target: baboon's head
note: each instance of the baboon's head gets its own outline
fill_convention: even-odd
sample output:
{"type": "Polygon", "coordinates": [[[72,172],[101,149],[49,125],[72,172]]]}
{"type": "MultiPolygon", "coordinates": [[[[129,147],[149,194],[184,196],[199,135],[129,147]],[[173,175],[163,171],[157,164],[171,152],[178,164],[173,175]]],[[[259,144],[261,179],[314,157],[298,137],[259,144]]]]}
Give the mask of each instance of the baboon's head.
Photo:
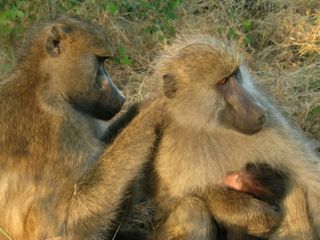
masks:
{"type": "Polygon", "coordinates": [[[179,40],[164,53],[159,59],[156,69],[156,77],[163,80],[163,92],[170,102],[168,109],[171,116],[181,123],[190,127],[211,129],[212,127],[221,126],[231,128],[243,133],[252,134],[262,129],[267,119],[265,110],[258,101],[255,96],[255,90],[249,77],[248,72],[243,66],[240,66],[240,57],[233,47],[227,46],[222,42],[206,36],[203,36],[189,39],[179,40]]]}
{"type": "Polygon", "coordinates": [[[101,29],[95,26],[71,17],[60,17],[50,22],[44,23],[39,25],[32,30],[26,39],[24,45],[23,50],[20,56],[20,62],[32,63],[34,69],[39,69],[43,76],[41,84],[48,89],[48,93],[59,96],[70,103],[75,109],[91,116],[95,118],[108,120],[114,116],[121,108],[125,100],[125,98],[112,81],[105,67],[105,60],[111,55],[105,35],[101,29]]]}

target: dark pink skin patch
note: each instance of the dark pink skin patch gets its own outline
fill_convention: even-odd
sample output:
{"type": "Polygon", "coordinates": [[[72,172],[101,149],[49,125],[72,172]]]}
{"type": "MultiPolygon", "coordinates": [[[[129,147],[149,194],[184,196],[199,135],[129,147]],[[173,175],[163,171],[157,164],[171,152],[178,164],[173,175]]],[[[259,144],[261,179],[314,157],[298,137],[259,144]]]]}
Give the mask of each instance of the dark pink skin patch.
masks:
{"type": "Polygon", "coordinates": [[[234,173],[227,176],[224,181],[224,185],[230,188],[240,192],[244,192],[258,197],[261,196],[270,196],[273,194],[272,193],[251,175],[246,173],[247,172],[241,172],[237,173],[234,173]]]}

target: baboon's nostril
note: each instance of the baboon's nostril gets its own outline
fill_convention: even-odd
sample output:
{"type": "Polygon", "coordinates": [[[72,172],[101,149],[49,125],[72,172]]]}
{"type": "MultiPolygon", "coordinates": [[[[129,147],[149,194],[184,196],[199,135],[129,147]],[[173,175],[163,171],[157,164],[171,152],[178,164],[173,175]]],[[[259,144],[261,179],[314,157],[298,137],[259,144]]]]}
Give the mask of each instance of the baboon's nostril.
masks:
{"type": "Polygon", "coordinates": [[[264,124],[267,120],[267,117],[263,114],[260,116],[259,116],[258,120],[260,124],[264,124]]]}

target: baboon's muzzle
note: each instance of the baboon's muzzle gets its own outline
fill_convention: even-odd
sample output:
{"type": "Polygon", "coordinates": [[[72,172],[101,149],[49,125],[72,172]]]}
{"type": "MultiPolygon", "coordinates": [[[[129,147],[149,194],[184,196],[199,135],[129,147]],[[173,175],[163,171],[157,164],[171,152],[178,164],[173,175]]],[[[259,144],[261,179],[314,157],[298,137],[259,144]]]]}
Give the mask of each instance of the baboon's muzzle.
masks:
{"type": "Polygon", "coordinates": [[[222,113],[222,122],[228,126],[230,126],[241,132],[248,134],[253,134],[261,130],[265,124],[267,120],[266,111],[250,93],[242,86],[237,81],[236,77],[231,77],[228,82],[228,83],[223,86],[222,89],[225,100],[227,104],[226,107],[222,113]]]}
{"type": "Polygon", "coordinates": [[[100,64],[96,78],[96,84],[86,92],[80,94],[72,97],[70,100],[74,107],[79,110],[95,118],[105,120],[110,120],[114,115],[120,111],[125,101],[125,98],[121,91],[114,85],[111,78],[106,70],[104,69],[103,64],[100,64]]]}
{"type": "Polygon", "coordinates": [[[97,76],[98,90],[99,90],[101,95],[100,94],[99,100],[96,105],[96,109],[98,110],[96,116],[100,115],[99,117],[106,120],[111,119],[114,115],[120,111],[126,99],[124,95],[122,93],[116,86],[113,82],[109,74],[105,69],[102,63],[99,67],[97,76]]]}

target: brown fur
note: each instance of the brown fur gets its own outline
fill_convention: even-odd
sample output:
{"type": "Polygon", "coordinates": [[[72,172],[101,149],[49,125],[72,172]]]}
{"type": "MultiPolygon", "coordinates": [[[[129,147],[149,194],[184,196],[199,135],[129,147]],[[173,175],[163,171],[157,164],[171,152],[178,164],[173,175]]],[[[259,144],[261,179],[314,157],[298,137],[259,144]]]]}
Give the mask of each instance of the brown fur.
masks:
{"type": "Polygon", "coordinates": [[[153,235],[149,238],[155,240],[161,240],[165,239],[169,240],[180,240],[185,239],[204,240],[211,239],[215,236],[217,231],[216,226],[211,220],[212,220],[209,210],[206,205],[203,201],[196,197],[187,196],[186,198],[182,198],[180,202],[176,202],[174,206],[171,206],[171,210],[166,219],[164,223],[160,223],[160,226],[151,234],[153,235]]]}
{"type": "MultiPolygon", "coordinates": [[[[116,103],[115,99],[105,93],[111,86],[103,85],[99,89],[94,85],[97,73],[97,56],[109,56],[106,39],[102,31],[97,27],[76,19],[67,17],[61,17],[50,22],[44,22],[33,28],[27,38],[20,55],[20,59],[10,78],[0,81],[0,216],[0,227],[4,230],[15,240],[40,240],[58,238],[71,240],[90,239],[102,239],[104,232],[110,228],[127,187],[143,166],[150,153],[156,137],[154,129],[160,118],[159,104],[156,108],[152,103],[148,110],[144,110],[120,134],[106,150],[104,142],[99,139],[99,130],[96,118],[79,110],[75,99],[82,99],[88,95],[88,103],[96,97],[105,104],[116,103]],[[92,89],[100,90],[101,95],[90,95],[92,89]]],[[[121,108],[120,104],[108,118],[121,108]]],[[[96,111],[97,107],[86,109],[89,113],[92,110],[96,111]]],[[[114,96],[120,96],[115,90],[114,96]]],[[[5,238],[0,232],[0,239],[5,238]]],[[[101,116],[106,113],[102,110],[101,116]]]]}
{"type": "MultiPolygon", "coordinates": [[[[320,209],[319,205],[320,195],[320,164],[319,160],[308,143],[300,133],[292,127],[276,108],[255,86],[247,70],[241,63],[239,55],[235,48],[208,36],[187,36],[179,39],[171,46],[167,48],[157,61],[155,68],[156,89],[159,99],[167,99],[166,111],[167,123],[163,130],[162,135],[154,161],[154,170],[157,177],[155,195],[155,200],[160,208],[168,217],[163,226],[169,229],[175,228],[174,222],[170,216],[172,210],[175,215],[175,204],[185,201],[188,196],[202,196],[216,220],[228,227],[259,236],[267,236],[274,232],[270,239],[316,239],[316,229],[320,228],[320,209]],[[282,215],[265,202],[239,192],[235,192],[217,186],[225,180],[228,174],[241,171],[248,163],[258,165],[265,164],[284,173],[287,179],[285,197],[280,203],[283,207],[284,219],[280,227],[275,232],[282,215]],[[227,102],[223,96],[217,89],[218,82],[231,75],[239,66],[243,82],[239,84],[251,95],[253,100],[267,112],[268,121],[261,130],[251,134],[245,134],[224,125],[220,118],[227,106],[227,102]],[[162,86],[164,91],[160,90],[162,86]]],[[[193,231],[194,236],[201,235],[200,230],[204,227],[199,224],[199,233],[194,226],[185,232],[193,231]]],[[[175,239],[175,236],[167,237],[160,239],[175,239]]],[[[199,239],[196,237],[188,237],[185,239],[199,239]]],[[[201,207],[195,204],[195,211],[201,207]]]]}

